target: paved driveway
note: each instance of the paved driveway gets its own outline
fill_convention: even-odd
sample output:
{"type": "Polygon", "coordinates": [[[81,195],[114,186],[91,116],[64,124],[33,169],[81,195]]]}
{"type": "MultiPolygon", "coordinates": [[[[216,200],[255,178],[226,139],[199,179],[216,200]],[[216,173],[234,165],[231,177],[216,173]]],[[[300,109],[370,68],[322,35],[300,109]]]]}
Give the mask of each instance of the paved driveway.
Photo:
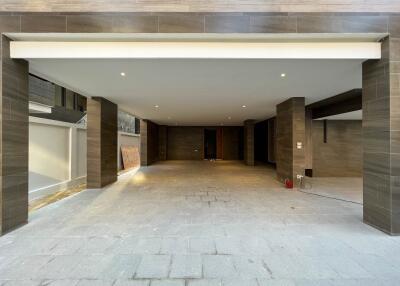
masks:
{"type": "Polygon", "coordinates": [[[247,167],[238,162],[193,162],[171,161],[141,169],[135,176],[125,175],[116,184],[101,190],[88,190],[48,206],[33,213],[28,224],[0,238],[0,285],[168,285],[172,286],[229,285],[251,286],[278,285],[400,285],[400,237],[391,237],[362,223],[362,206],[345,202],[283,189],[275,180],[275,171],[266,167],[247,167]]]}

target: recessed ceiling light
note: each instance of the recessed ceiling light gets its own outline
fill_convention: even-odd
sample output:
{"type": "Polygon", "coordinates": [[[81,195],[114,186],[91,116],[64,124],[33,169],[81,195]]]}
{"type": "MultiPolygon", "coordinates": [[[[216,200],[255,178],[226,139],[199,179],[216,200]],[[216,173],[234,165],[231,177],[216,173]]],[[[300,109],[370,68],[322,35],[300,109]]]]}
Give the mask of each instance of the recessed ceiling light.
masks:
{"type": "Polygon", "coordinates": [[[282,72],[281,77],[286,77],[286,75],[287,74],[283,73],[282,72]]]}
{"type": "Polygon", "coordinates": [[[126,76],[125,72],[122,72],[119,74],[123,77],[125,77],[126,76]]]}
{"type": "Polygon", "coordinates": [[[159,108],[159,105],[156,105],[153,107],[158,108],[159,108]]]}
{"type": "Polygon", "coordinates": [[[231,117],[229,115],[228,120],[231,120],[231,117]]]}
{"type": "Polygon", "coordinates": [[[242,105],[242,108],[246,108],[246,105],[242,105]]]}

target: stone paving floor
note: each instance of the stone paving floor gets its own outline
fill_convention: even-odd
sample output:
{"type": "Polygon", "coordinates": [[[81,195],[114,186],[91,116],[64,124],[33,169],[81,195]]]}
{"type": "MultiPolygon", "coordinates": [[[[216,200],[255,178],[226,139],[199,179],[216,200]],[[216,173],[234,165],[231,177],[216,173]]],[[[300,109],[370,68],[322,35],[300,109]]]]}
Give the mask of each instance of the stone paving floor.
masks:
{"type": "Polygon", "coordinates": [[[362,223],[362,206],[284,189],[275,180],[275,171],[266,167],[247,167],[238,162],[191,162],[171,161],[141,169],[135,176],[125,175],[116,184],[101,190],[87,190],[38,210],[31,214],[28,224],[0,238],[0,285],[93,285],[210,286],[319,285],[400,285],[400,237],[391,237],[362,223]]]}

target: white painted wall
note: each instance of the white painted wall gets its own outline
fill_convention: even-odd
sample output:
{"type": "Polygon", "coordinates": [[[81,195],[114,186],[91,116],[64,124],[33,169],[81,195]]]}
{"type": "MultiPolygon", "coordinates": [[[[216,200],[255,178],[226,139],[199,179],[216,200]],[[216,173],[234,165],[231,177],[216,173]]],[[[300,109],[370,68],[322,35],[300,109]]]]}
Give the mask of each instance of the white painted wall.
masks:
{"type": "Polygon", "coordinates": [[[34,117],[30,117],[29,128],[29,195],[30,199],[35,199],[85,182],[86,178],[86,131],[85,127],[74,124],[34,117]]]}
{"type": "Polygon", "coordinates": [[[69,128],[61,126],[54,126],[45,124],[30,122],[29,127],[29,190],[34,190],[65,181],[69,179],[69,128]]]}
{"type": "MultiPolygon", "coordinates": [[[[30,117],[29,128],[29,199],[33,200],[52,193],[80,184],[85,183],[87,171],[87,132],[84,126],[34,117],[30,117]]],[[[118,162],[119,170],[122,169],[120,150],[121,145],[128,145],[140,147],[140,135],[118,132],[118,162]]]]}

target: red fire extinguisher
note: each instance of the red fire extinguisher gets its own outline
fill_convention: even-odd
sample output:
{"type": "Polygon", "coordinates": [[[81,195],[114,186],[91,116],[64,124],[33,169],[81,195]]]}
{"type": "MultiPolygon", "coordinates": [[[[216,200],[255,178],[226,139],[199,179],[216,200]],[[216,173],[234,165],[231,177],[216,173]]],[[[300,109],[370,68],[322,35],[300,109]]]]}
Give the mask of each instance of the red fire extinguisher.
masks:
{"type": "Polygon", "coordinates": [[[293,189],[293,181],[289,179],[285,179],[284,183],[286,188],[289,189],[293,189]]]}

